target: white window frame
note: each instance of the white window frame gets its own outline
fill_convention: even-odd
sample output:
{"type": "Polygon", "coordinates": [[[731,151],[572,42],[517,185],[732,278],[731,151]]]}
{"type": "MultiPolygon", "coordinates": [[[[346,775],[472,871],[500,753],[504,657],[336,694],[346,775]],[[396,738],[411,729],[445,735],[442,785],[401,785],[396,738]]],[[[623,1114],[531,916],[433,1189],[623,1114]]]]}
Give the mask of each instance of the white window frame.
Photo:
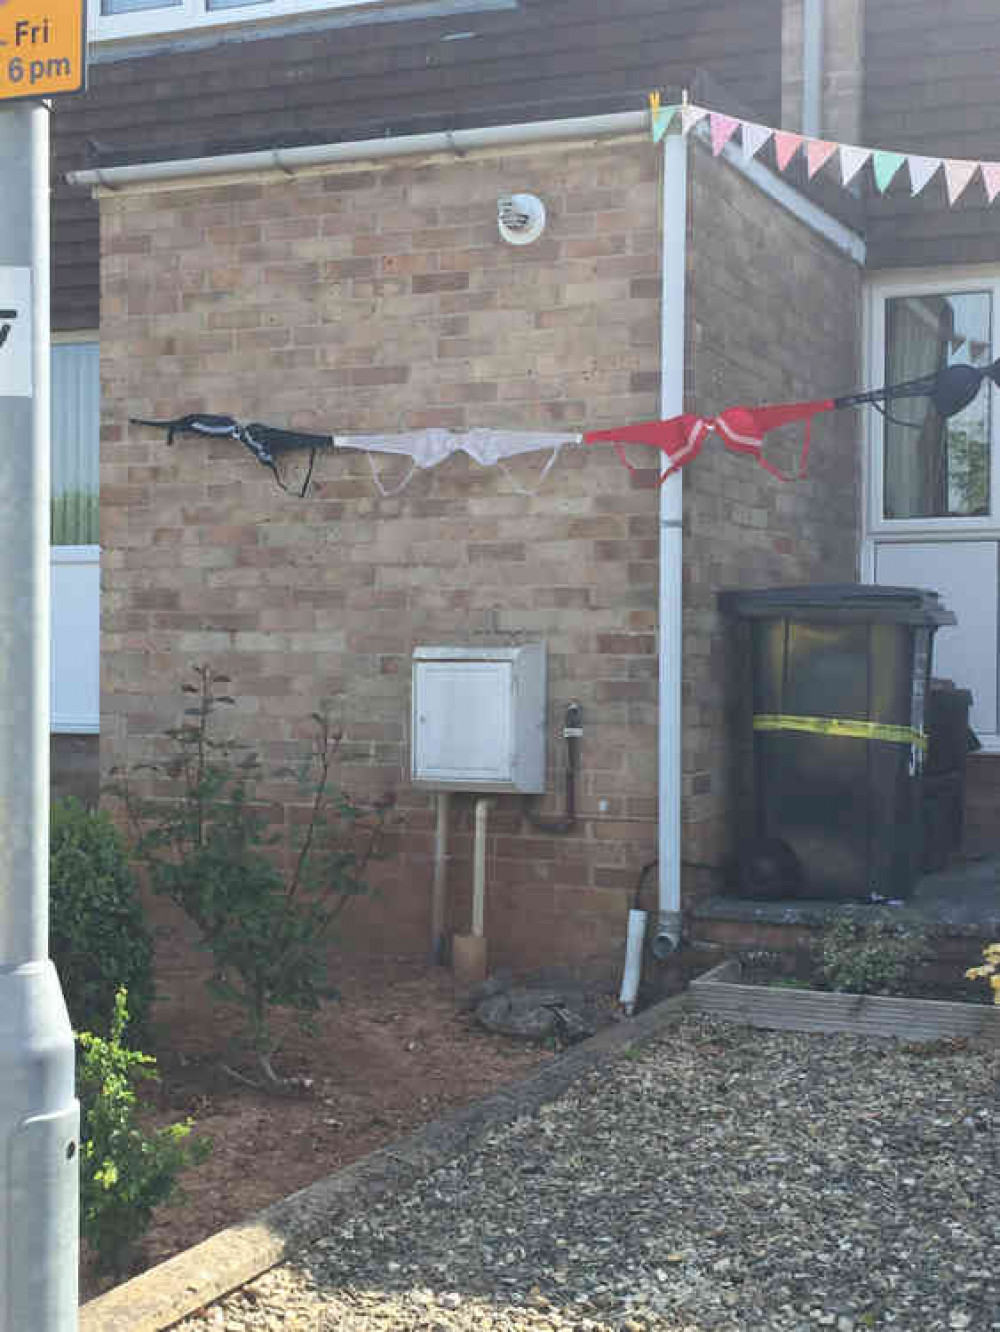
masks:
{"type": "MultiPolygon", "coordinates": [[[[864,461],[862,471],[862,538],[859,563],[859,579],[870,584],[875,583],[878,547],[895,544],[951,544],[964,541],[996,541],[1000,553],[1000,398],[994,398],[990,415],[990,515],[940,518],[888,519],[884,517],[884,450],[883,417],[871,407],[863,407],[864,461]]],[[[935,295],[988,290],[993,299],[991,360],[997,357],[1000,344],[1000,268],[993,266],[958,266],[874,272],[866,283],[863,310],[864,385],[877,386],[885,382],[885,301],[893,297],[935,295]]],[[[981,734],[984,753],[1000,753],[1000,735],[981,734]]],[[[996,392],[992,386],[981,391],[996,392]]]]}
{"type": "Polygon", "coordinates": [[[179,4],[120,14],[101,14],[101,0],[92,0],[89,10],[88,34],[91,41],[101,42],[189,32],[242,23],[257,22],[314,12],[368,8],[385,4],[386,0],[268,0],[216,10],[208,9],[208,0],[184,0],[179,4]]]}
{"type": "MultiPolygon", "coordinates": [[[[990,514],[984,516],[898,519],[884,518],[884,418],[872,407],[863,408],[865,450],[864,491],[866,547],[864,554],[868,569],[873,568],[872,538],[883,540],[937,537],[979,539],[1000,534],[1000,399],[993,399],[990,415],[990,514]]],[[[987,290],[992,298],[992,339],[991,360],[998,356],[998,323],[1000,319],[1000,270],[993,266],[977,268],[939,268],[931,270],[901,270],[873,277],[868,283],[865,304],[865,385],[878,386],[885,381],[885,313],[887,300],[895,297],[949,294],[987,290]]],[[[992,385],[982,391],[995,392],[992,385]]]]}

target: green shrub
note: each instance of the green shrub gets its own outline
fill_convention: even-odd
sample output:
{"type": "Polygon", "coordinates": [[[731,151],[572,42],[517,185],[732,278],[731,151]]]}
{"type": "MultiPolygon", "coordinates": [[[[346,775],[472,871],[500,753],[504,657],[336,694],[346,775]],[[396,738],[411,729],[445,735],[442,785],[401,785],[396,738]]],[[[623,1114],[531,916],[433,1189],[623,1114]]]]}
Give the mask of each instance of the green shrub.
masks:
{"type": "Polygon", "coordinates": [[[816,945],[817,964],[826,986],[833,991],[866,994],[898,993],[911,979],[918,964],[928,958],[927,938],[920,932],[904,930],[890,923],[876,921],[865,925],[841,919],[824,930],[816,945]]]}
{"type": "Polygon", "coordinates": [[[180,1122],[145,1134],[136,1124],[137,1102],[135,1087],[143,1080],[156,1079],[155,1060],[122,1044],[128,1018],[125,988],[117,991],[108,1039],[89,1033],[78,1034],[77,1088],[81,1104],[80,1201],[81,1232],[102,1271],[122,1272],[134,1244],[149,1227],[154,1207],[177,1195],[177,1176],[184,1168],[203,1159],[210,1148],[206,1142],[187,1143],[193,1121],[180,1122]]]}
{"type": "Polygon", "coordinates": [[[75,799],[52,802],[50,825],[50,953],[58,971],[74,1029],[107,1033],[108,1015],[112,1013],[118,988],[124,986],[129,992],[134,1028],[143,1032],[153,994],[152,941],[144,922],[142,907],[123,841],[106,814],[87,810],[75,799]]]}
{"type": "Polygon", "coordinates": [[[194,923],[213,958],[212,991],[244,1009],[248,1039],[269,1085],[283,1084],[270,1062],[277,1048],[272,1019],[274,1008],[292,1009],[307,1026],[323,999],[335,995],[329,972],[331,937],[340,913],[352,899],[367,892],[366,869],[378,850],[388,802],[364,809],[334,785],[332,773],[342,738],[323,709],[313,714],[313,745],[297,772],[286,770],[273,776],[297,776],[301,822],[290,818],[283,831],[275,832],[266,807],[255,799],[255,787],[262,774],[258,758],[242,745],[215,732],[218,707],[235,703],[233,697],[217,690],[231,683],[206,667],[194,667],[196,682],[181,686],[192,701],[179,724],[165,731],[170,756],[162,763],[145,765],[173,784],[173,800],[143,801],[133,792],[127,772],[119,788],[136,832],[134,850],[153,891],[173,899],[194,923]]]}

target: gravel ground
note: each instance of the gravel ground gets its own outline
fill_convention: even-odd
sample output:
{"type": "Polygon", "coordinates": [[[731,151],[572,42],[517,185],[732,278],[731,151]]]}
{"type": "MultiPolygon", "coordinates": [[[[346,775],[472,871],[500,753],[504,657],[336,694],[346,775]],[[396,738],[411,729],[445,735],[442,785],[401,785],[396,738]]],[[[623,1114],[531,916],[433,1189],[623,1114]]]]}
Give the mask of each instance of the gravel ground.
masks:
{"type": "Polygon", "coordinates": [[[327,1239],[218,1304],[179,1325],[190,1332],[283,1329],[323,1332],[811,1332],[892,1328],[912,1332],[1000,1330],[1000,1166],[993,1150],[998,1055],[951,1042],[917,1047],[845,1037],[760,1032],[703,1018],[687,1018],[653,1043],[604,1067],[539,1113],[491,1134],[479,1147],[408,1190],[332,1227],[327,1239]]]}

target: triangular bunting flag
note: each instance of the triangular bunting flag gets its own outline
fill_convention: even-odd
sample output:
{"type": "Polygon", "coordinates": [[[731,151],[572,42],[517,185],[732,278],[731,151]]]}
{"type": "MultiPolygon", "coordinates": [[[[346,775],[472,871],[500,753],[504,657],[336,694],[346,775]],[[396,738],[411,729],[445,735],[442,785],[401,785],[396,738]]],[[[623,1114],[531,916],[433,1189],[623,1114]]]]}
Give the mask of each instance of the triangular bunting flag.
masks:
{"type": "Polygon", "coordinates": [[[710,117],[710,129],[713,155],[718,157],[739,126],[739,121],[732,117],[721,113],[711,112],[710,117]]]}
{"type": "Polygon", "coordinates": [[[686,136],[707,117],[713,155],[718,158],[740,130],[744,162],[750,163],[773,137],[778,170],[785,171],[800,149],[804,149],[808,179],[812,179],[839,151],[841,182],[848,188],[871,159],[876,189],[885,194],[905,163],[908,169],[912,197],[919,195],[943,166],[949,206],[956,203],[976,174],[980,172],[987,200],[991,205],[1000,195],[1000,161],[976,161],[935,157],[839,143],[781,130],[687,103],[660,107],[660,93],[650,93],[649,100],[651,130],[654,143],[662,140],[679,114],[681,133],[686,136]]]}
{"type": "Polygon", "coordinates": [[[678,105],[654,108],[651,113],[653,142],[658,142],[662,139],[680,109],[678,105]]]}
{"type": "Polygon", "coordinates": [[[770,138],[773,132],[770,128],[753,122],[742,122],[742,143],[744,159],[748,161],[753,159],[770,138]]]}
{"type": "Polygon", "coordinates": [[[836,152],[837,146],[835,142],[813,139],[809,139],[806,143],[807,173],[810,180],[832,156],[836,152]]]}
{"type": "Polygon", "coordinates": [[[848,145],[840,145],[842,182],[845,187],[851,183],[871,156],[871,149],[848,145]]]}
{"type": "Polygon", "coordinates": [[[875,181],[880,193],[884,193],[895,176],[905,161],[905,154],[883,150],[874,150],[873,155],[873,165],[875,181]]]}
{"type": "Polygon", "coordinates": [[[994,162],[983,162],[979,164],[988,201],[992,204],[1000,190],[1000,163],[994,162]]]}
{"type": "Polygon", "coordinates": [[[908,158],[908,164],[912,195],[918,195],[941,166],[941,159],[932,157],[910,154],[908,158]]]}
{"type": "Polygon", "coordinates": [[[681,108],[682,133],[686,135],[709,114],[707,109],[698,107],[685,103],[681,108]]]}
{"type": "Polygon", "coordinates": [[[775,131],[774,136],[777,163],[779,170],[784,171],[791,161],[803,141],[802,135],[786,131],[775,131]]]}
{"type": "Polygon", "coordinates": [[[969,161],[950,159],[944,159],[944,166],[949,206],[953,206],[970,182],[978,167],[978,163],[969,161]]]}

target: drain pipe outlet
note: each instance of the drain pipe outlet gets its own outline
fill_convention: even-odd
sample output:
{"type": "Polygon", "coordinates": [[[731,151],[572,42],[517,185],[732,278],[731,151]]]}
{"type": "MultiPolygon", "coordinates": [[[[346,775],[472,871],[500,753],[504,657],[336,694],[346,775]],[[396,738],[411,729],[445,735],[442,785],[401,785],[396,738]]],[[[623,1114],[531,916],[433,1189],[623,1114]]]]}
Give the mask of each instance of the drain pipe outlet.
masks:
{"type": "Polygon", "coordinates": [[[619,1000],[620,1005],[627,1016],[632,1017],[635,1011],[641,977],[642,961],[642,953],[648,918],[646,910],[630,909],[628,919],[626,954],[619,1000]]]}
{"type": "MultiPolygon", "coordinates": [[[[651,950],[658,961],[667,958],[681,945],[681,764],[683,632],[682,603],[683,518],[683,471],[676,471],[660,488],[659,608],[658,860],[659,864],[659,915],[651,950]]],[[[678,133],[665,136],[664,153],[662,224],[661,371],[661,416],[666,419],[683,413],[686,327],[687,139],[678,133]]]]}

